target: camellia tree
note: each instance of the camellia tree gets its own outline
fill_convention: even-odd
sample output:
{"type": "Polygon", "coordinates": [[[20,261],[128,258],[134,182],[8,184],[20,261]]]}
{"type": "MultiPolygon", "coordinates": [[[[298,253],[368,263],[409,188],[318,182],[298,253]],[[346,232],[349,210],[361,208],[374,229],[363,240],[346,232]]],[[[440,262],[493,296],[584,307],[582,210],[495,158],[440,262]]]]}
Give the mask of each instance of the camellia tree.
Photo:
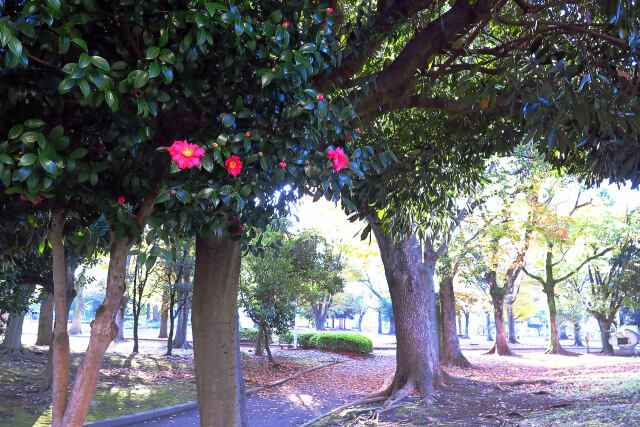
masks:
{"type": "Polygon", "coordinates": [[[355,115],[346,99],[332,98],[312,88],[313,78],[337,63],[338,40],[332,35],[332,9],[314,2],[210,3],[206,2],[130,4],[124,1],[102,5],[37,1],[28,3],[3,2],[0,23],[0,40],[3,77],[0,92],[3,101],[0,122],[2,168],[0,178],[6,193],[43,212],[52,212],[48,238],[52,248],[56,310],[64,309],[64,226],[68,215],[104,215],[110,227],[110,261],[105,299],[95,314],[89,346],[67,402],[68,340],[65,315],[58,311],[54,331],[53,425],[80,425],[87,414],[103,353],[118,331],[113,321],[125,288],[126,256],[147,222],[160,237],[181,232],[185,236],[197,233],[193,315],[198,394],[202,425],[244,424],[242,381],[235,353],[225,349],[237,345],[236,299],[242,241],[252,238],[274,218],[287,213],[288,202],[300,196],[306,186],[320,186],[337,199],[355,176],[363,176],[360,166],[371,154],[369,148],[349,152],[349,122],[355,115]],[[221,330],[210,327],[214,323],[229,325],[221,330]],[[221,309],[210,307],[213,300],[221,309]]]}

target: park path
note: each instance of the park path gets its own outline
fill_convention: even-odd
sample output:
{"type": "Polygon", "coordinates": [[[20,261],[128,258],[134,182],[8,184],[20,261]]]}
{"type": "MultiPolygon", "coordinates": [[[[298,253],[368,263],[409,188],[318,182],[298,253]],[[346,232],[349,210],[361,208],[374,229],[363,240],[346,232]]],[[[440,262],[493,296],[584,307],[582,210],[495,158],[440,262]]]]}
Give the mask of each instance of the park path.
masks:
{"type": "MultiPolygon", "coordinates": [[[[380,351],[369,357],[357,358],[325,368],[314,371],[281,385],[252,395],[247,398],[248,423],[250,427],[280,427],[297,426],[336,407],[378,390],[383,384],[386,377],[392,374],[395,368],[394,352],[380,351]]],[[[192,410],[132,425],[161,427],[180,426],[199,426],[198,410],[192,410]]]]}

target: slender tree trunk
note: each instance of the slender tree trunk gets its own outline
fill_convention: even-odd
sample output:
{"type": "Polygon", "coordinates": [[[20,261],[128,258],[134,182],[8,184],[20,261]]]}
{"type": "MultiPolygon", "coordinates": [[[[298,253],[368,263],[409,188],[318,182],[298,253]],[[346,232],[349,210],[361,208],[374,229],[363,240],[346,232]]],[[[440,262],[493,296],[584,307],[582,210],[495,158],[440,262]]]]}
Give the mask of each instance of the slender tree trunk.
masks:
{"type": "Polygon", "coordinates": [[[362,322],[364,317],[366,313],[367,312],[362,312],[364,313],[360,313],[358,318],[357,329],[358,331],[362,331],[362,322]]]}
{"type": "Polygon", "coordinates": [[[244,383],[242,378],[239,346],[237,301],[239,285],[241,257],[241,245],[226,232],[222,237],[196,237],[196,255],[193,296],[192,321],[194,348],[195,372],[200,423],[204,427],[223,427],[246,426],[247,422],[245,407],[244,383]]]}
{"type": "Polygon", "coordinates": [[[441,352],[440,363],[446,366],[457,366],[467,368],[471,366],[469,362],[461,352],[458,335],[456,329],[455,298],[453,287],[453,277],[444,277],[440,284],[441,307],[442,315],[442,335],[443,351],[441,352]]]}
{"type": "Polygon", "coordinates": [[[160,319],[160,311],[159,313],[158,308],[155,304],[152,308],[152,322],[158,322],[160,319]]]}
{"type": "Polygon", "coordinates": [[[490,313],[488,310],[486,313],[486,319],[487,337],[487,341],[493,341],[493,338],[491,330],[491,320],[490,313]]]}
{"type": "Polygon", "coordinates": [[[268,359],[271,363],[276,364],[276,363],[272,355],[269,342],[271,337],[270,336],[271,334],[267,327],[262,326],[265,348],[265,349],[267,353],[268,359]]]}
{"type": "Polygon", "coordinates": [[[515,318],[513,308],[513,304],[509,304],[507,307],[508,325],[508,342],[512,344],[516,344],[518,343],[516,335],[515,326],[515,318]]]}
{"type": "Polygon", "coordinates": [[[146,306],[146,321],[149,321],[151,312],[151,308],[149,303],[147,303],[146,306]]]}
{"type": "Polygon", "coordinates": [[[187,330],[188,318],[190,307],[190,300],[186,292],[182,297],[182,306],[178,320],[177,331],[176,336],[173,343],[173,348],[188,349],[192,347],[187,340],[187,330]]]}
{"type": "Polygon", "coordinates": [[[118,329],[117,335],[114,341],[116,343],[120,343],[126,341],[124,337],[124,319],[126,311],[126,307],[128,303],[129,299],[127,296],[122,296],[117,312],[115,320],[115,323],[118,329]]]}
{"type": "Polygon", "coordinates": [[[580,323],[581,322],[578,321],[574,322],[574,345],[577,346],[584,346],[581,335],[581,328],[580,323]]]}
{"type": "Polygon", "coordinates": [[[133,314],[133,336],[134,344],[132,352],[133,354],[137,354],[139,350],[138,330],[140,313],[140,307],[137,302],[135,292],[132,300],[133,314]]]}
{"type": "Polygon", "coordinates": [[[62,422],[62,426],[80,426],[85,420],[97,384],[98,372],[105,352],[109,344],[118,336],[118,328],[114,321],[123,295],[126,289],[125,280],[127,255],[132,245],[128,238],[116,238],[113,232],[111,238],[109,267],[108,271],[106,295],[102,303],[96,311],[95,318],[91,324],[91,334],[89,344],[83,361],[78,370],[70,398],[62,422]]]}
{"type": "Polygon", "coordinates": [[[263,344],[263,331],[261,327],[259,326],[258,328],[258,332],[256,342],[254,354],[257,356],[261,356],[264,354],[263,347],[262,342],[263,344]]]}
{"type": "MultiPolygon", "coordinates": [[[[77,335],[82,334],[81,323],[82,313],[84,309],[84,304],[82,292],[82,288],[78,287],[76,290],[76,294],[71,327],[69,331],[69,335],[77,335]]],[[[74,280],[75,283],[75,277],[74,280]]]]}
{"type": "MultiPolygon", "coordinates": [[[[54,285],[54,301],[55,319],[53,335],[52,372],[53,376],[52,387],[52,427],[72,425],[64,422],[63,417],[67,406],[68,398],[69,368],[69,336],[67,330],[68,317],[66,283],[66,257],[62,239],[64,225],[66,220],[66,214],[64,210],[57,209],[52,212],[51,222],[47,237],[52,248],[53,279],[54,285]]],[[[81,425],[81,421],[76,424],[81,425]]]]}
{"type": "Polygon", "coordinates": [[[469,339],[469,320],[470,314],[467,312],[464,313],[465,317],[465,330],[464,337],[465,339],[469,339]]]}
{"type": "Polygon", "coordinates": [[[457,333],[458,335],[462,335],[462,329],[463,331],[462,324],[462,316],[461,314],[457,314],[456,319],[457,317],[457,333]]]}
{"type": "Polygon", "coordinates": [[[23,325],[25,312],[18,313],[10,313],[8,319],[6,326],[4,338],[3,342],[0,345],[0,353],[22,355],[26,354],[26,351],[23,346],[21,341],[23,329],[23,325]]]}
{"type": "Polygon", "coordinates": [[[173,347],[174,326],[175,320],[176,315],[174,311],[176,290],[172,290],[170,293],[170,299],[168,311],[169,315],[169,328],[167,340],[167,349],[166,356],[171,356],[173,347]]]}
{"type": "Polygon", "coordinates": [[[53,305],[54,299],[53,294],[46,293],[46,295],[41,303],[40,308],[37,338],[35,345],[50,346],[53,338],[53,305]]]}
{"type": "Polygon", "coordinates": [[[381,335],[383,333],[382,328],[382,311],[381,307],[378,311],[378,334],[380,334],[381,335]]]}
{"type": "Polygon", "coordinates": [[[437,335],[435,317],[435,296],[433,284],[433,276],[435,269],[435,260],[427,265],[423,264],[421,250],[415,237],[394,239],[390,236],[383,233],[374,220],[368,221],[375,234],[380,250],[391,297],[395,320],[397,345],[396,350],[396,369],[393,381],[390,386],[391,399],[388,404],[410,395],[416,388],[424,399],[431,399],[434,394],[434,386],[442,384],[443,376],[438,359],[437,335]]]}
{"type": "Polygon", "coordinates": [[[160,316],[160,322],[159,333],[158,338],[167,338],[168,336],[168,311],[166,308],[161,311],[160,316]]]}
{"type": "Polygon", "coordinates": [[[610,327],[612,322],[604,317],[599,316],[595,318],[597,319],[600,330],[602,349],[600,353],[608,355],[613,355],[614,351],[613,346],[609,343],[610,333],[610,327]]]}

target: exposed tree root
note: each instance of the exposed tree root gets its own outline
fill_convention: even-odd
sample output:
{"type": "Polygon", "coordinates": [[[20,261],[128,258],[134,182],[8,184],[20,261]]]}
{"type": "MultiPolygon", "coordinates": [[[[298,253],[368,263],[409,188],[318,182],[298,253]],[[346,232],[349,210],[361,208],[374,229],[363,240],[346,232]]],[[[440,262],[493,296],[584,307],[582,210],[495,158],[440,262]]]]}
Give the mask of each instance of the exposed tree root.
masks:
{"type": "Polygon", "coordinates": [[[452,358],[448,358],[441,362],[443,366],[450,367],[454,366],[462,368],[472,368],[472,365],[460,351],[452,358]]]}
{"type": "Polygon", "coordinates": [[[566,356],[580,356],[580,354],[578,353],[569,351],[560,346],[559,346],[555,348],[549,348],[543,353],[546,354],[552,354],[566,356]]]}
{"type": "Polygon", "coordinates": [[[443,369],[442,373],[443,377],[443,382],[447,385],[469,384],[470,380],[463,378],[453,376],[449,374],[445,371],[443,369]]]}
{"type": "Polygon", "coordinates": [[[0,357],[17,358],[25,358],[30,360],[39,362],[40,360],[35,353],[23,347],[15,348],[7,348],[0,345],[0,357]]]}
{"type": "Polygon", "coordinates": [[[515,353],[509,348],[505,349],[507,350],[502,349],[498,349],[496,344],[492,345],[494,346],[484,355],[492,355],[514,357],[521,357],[515,353]]]}

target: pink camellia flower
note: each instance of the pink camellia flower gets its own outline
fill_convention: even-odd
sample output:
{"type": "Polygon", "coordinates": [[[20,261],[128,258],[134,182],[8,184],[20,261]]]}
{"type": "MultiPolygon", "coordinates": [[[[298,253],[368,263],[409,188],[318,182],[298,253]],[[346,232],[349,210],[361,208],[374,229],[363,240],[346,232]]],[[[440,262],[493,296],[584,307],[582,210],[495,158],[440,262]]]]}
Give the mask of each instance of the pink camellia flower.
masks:
{"type": "Polygon", "coordinates": [[[173,195],[177,192],[173,189],[171,191],[170,189],[170,194],[173,195]]]}
{"type": "Polygon", "coordinates": [[[215,148],[219,145],[218,144],[214,142],[213,144],[212,142],[212,147],[215,148]]]}
{"type": "Polygon", "coordinates": [[[230,220],[232,230],[232,235],[236,237],[240,236],[242,231],[244,230],[244,226],[241,224],[237,218],[234,218],[230,220]]]}
{"type": "Polygon", "coordinates": [[[166,148],[172,157],[172,161],[176,161],[180,169],[191,168],[191,167],[200,165],[200,158],[205,155],[204,149],[195,144],[189,144],[187,140],[181,141],[177,140],[169,147],[166,148]]]}
{"type": "Polygon", "coordinates": [[[330,8],[327,9],[327,13],[329,14],[333,13],[334,9],[330,7],[330,8]]]}
{"type": "Polygon", "coordinates": [[[362,132],[360,129],[356,129],[355,132],[360,135],[362,132]]]}
{"type": "Polygon", "coordinates": [[[326,98],[321,94],[318,94],[320,95],[317,95],[317,99],[318,101],[322,101],[326,98]]]}
{"type": "Polygon", "coordinates": [[[285,168],[286,167],[286,163],[284,162],[280,162],[279,165],[281,168],[285,168]]]}
{"type": "Polygon", "coordinates": [[[343,168],[350,163],[342,148],[338,147],[334,150],[330,148],[327,152],[327,158],[332,160],[333,164],[333,168],[335,171],[339,171],[343,168]]]}
{"type": "Polygon", "coordinates": [[[282,27],[288,28],[290,26],[290,22],[286,21],[282,24],[284,26],[282,27]]]}
{"type": "Polygon", "coordinates": [[[228,158],[225,162],[225,165],[228,171],[231,175],[236,176],[240,174],[242,169],[243,165],[240,158],[236,155],[232,155],[232,156],[228,158]]]}
{"type": "Polygon", "coordinates": [[[117,201],[119,204],[123,204],[125,201],[125,197],[123,196],[119,196],[121,197],[118,197],[117,201]]]}
{"type": "Polygon", "coordinates": [[[249,131],[247,131],[246,134],[247,137],[249,137],[253,134],[249,131]]]}
{"type": "Polygon", "coordinates": [[[309,159],[308,161],[307,159],[305,162],[305,165],[309,165],[310,163],[309,159]]]}

